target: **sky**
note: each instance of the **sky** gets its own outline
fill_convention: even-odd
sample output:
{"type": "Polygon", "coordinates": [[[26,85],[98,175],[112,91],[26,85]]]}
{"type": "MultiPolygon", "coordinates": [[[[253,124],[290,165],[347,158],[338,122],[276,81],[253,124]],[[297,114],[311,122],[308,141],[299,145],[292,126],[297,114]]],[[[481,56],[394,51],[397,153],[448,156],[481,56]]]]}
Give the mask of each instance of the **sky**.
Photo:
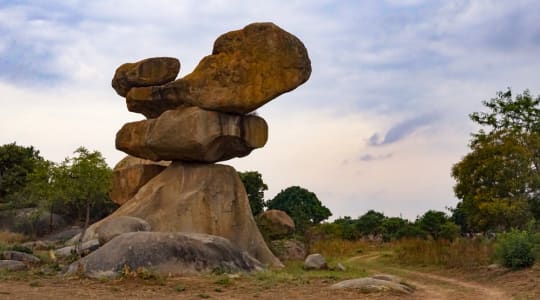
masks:
{"type": "Polygon", "coordinates": [[[224,162],[240,171],[257,170],[270,188],[264,195],[268,200],[289,186],[301,186],[313,192],[333,213],[333,219],[343,216],[358,217],[370,209],[413,220],[429,209],[442,210],[456,205],[450,169],[467,153],[470,134],[477,129],[467,115],[482,109],[481,101],[496,97],[496,92],[510,88],[517,94],[529,89],[533,95],[539,95],[540,45],[540,2],[532,0],[498,1],[411,0],[329,1],[322,0],[252,1],[155,0],[149,1],[0,1],[0,144],[12,143],[37,148],[43,157],[58,162],[71,154],[79,146],[102,152],[111,167],[126,155],[114,148],[114,136],[124,123],[144,119],[142,115],[128,112],[124,101],[111,87],[112,76],[119,65],[155,56],[177,57],[181,63],[180,77],[190,73],[202,58],[211,53],[214,40],[220,35],[255,22],[272,22],[301,39],[308,50],[313,70],[308,82],[268,103],[257,111],[269,124],[269,140],[264,148],[254,150],[249,156],[224,162]]]}

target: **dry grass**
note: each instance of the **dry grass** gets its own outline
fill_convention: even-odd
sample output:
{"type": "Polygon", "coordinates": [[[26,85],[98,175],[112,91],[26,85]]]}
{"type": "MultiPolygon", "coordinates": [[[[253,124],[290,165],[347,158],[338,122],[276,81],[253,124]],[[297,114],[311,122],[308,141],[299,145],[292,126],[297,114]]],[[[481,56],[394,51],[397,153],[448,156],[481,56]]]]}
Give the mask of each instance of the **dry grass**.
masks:
{"type": "Polygon", "coordinates": [[[14,244],[21,243],[27,240],[27,237],[21,234],[7,231],[0,231],[0,243],[7,244],[14,244]]]}
{"type": "Polygon", "coordinates": [[[438,241],[417,239],[401,240],[393,244],[394,254],[393,259],[398,263],[403,264],[428,266],[430,265],[454,268],[468,268],[485,265],[492,263],[493,251],[493,241],[482,239],[457,239],[453,241],[440,240],[438,241]]]}
{"type": "Polygon", "coordinates": [[[362,240],[358,240],[354,241],[338,239],[330,239],[326,240],[320,240],[313,243],[310,247],[312,253],[319,253],[327,257],[332,257],[339,258],[356,256],[376,247],[375,245],[362,240]]]}

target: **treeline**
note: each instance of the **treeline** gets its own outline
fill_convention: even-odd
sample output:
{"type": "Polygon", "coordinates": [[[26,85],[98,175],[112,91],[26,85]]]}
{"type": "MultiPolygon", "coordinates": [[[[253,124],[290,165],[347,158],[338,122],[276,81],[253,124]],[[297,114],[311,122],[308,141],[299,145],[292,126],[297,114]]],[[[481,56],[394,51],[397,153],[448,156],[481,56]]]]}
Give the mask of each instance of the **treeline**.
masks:
{"type": "Polygon", "coordinates": [[[111,213],[117,206],[110,199],[108,194],[110,187],[112,171],[99,151],[90,151],[83,147],[80,147],[74,151],[73,156],[65,158],[62,162],[56,163],[43,158],[37,149],[32,146],[24,146],[18,145],[14,142],[0,146],[0,214],[5,218],[27,208],[26,218],[33,218],[37,220],[46,213],[53,222],[53,215],[61,216],[70,223],[95,221],[111,213]]]}
{"type": "Polygon", "coordinates": [[[347,217],[340,218],[331,223],[322,223],[314,229],[324,236],[325,239],[334,238],[339,238],[348,240],[367,239],[387,242],[399,240],[404,238],[441,239],[452,240],[459,236],[460,232],[460,228],[442,211],[429,210],[413,222],[399,217],[387,217],[382,213],[371,210],[356,219],[347,216],[347,217]]]}

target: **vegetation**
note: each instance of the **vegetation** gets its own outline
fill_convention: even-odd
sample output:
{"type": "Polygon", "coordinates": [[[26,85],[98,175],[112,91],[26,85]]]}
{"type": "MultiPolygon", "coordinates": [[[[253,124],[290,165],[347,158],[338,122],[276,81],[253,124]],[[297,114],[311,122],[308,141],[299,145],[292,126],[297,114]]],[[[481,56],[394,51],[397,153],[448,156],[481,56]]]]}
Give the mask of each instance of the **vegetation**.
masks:
{"type": "Polygon", "coordinates": [[[293,186],[279,192],[272,200],[267,202],[268,209],[276,209],[284,211],[295,221],[296,230],[303,233],[307,227],[317,224],[327,219],[332,215],[329,209],[325,207],[313,192],[298,186],[293,186]]]}
{"type": "Polygon", "coordinates": [[[536,252],[538,245],[538,234],[525,230],[513,229],[508,232],[504,233],[499,237],[495,246],[495,257],[499,263],[506,267],[514,269],[518,269],[532,266],[534,264],[536,257],[536,252]]]}
{"type": "Polygon", "coordinates": [[[241,179],[246,190],[248,196],[249,202],[253,215],[255,216],[263,212],[265,206],[264,195],[264,191],[268,190],[268,186],[264,182],[260,173],[256,171],[248,171],[246,172],[238,172],[241,179]]]}
{"type": "Polygon", "coordinates": [[[43,158],[39,155],[39,151],[30,146],[30,147],[19,146],[15,142],[13,143],[0,146],[0,203],[11,202],[12,206],[16,206],[21,205],[20,201],[22,200],[18,193],[28,184],[28,177],[34,170],[39,163],[43,162],[43,158]]]}
{"type": "Polygon", "coordinates": [[[490,230],[501,231],[508,230],[514,227],[523,228],[531,219],[540,217],[540,152],[540,97],[533,98],[528,91],[513,98],[510,90],[497,93],[497,97],[482,103],[487,107],[487,112],[476,112],[470,115],[472,121],[482,126],[481,130],[473,134],[470,143],[471,152],[453,167],[452,174],[457,183],[454,188],[457,197],[462,200],[459,212],[464,214],[468,228],[473,231],[486,231],[490,230]]]}

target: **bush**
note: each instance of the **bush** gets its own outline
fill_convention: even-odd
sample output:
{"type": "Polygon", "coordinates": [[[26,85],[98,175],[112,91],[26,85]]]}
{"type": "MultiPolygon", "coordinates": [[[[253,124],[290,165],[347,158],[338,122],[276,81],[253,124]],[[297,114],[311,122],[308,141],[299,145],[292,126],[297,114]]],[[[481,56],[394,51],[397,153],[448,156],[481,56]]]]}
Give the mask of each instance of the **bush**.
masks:
{"type": "Polygon", "coordinates": [[[508,232],[501,234],[496,241],[495,250],[495,257],[503,266],[514,269],[518,269],[532,266],[535,260],[536,242],[536,238],[534,234],[523,230],[513,229],[508,232]]]}

